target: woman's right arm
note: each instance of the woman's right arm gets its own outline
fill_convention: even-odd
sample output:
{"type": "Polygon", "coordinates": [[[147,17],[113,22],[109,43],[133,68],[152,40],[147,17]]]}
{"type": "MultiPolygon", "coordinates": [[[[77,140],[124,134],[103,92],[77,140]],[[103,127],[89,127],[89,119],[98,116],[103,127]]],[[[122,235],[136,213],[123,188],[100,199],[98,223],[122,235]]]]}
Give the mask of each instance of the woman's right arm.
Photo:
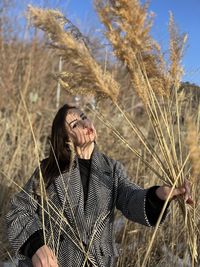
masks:
{"type": "Polygon", "coordinates": [[[21,258],[22,254],[20,254],[20,249],[27,240],[37,231],[43,229],[41,221],[38,216],[37,212],[39,205],[37,197],[35,193],[35,180],[40,178],[37,177],[38,171],[37,168],[24,187],[23,190],[16,194],[14,196],[11,201],[10,211],[8,213],[6,217],[8,232],[8,238],[13,249],[17,256],[21,258]]]}
{"type": "MultiPolygon", "coordinates": [[[[39,179],[38,174],[37,168],[36,170],[27,183],[24,187],[23,190],[16,194],[11,201],[11,206],[9,211],[6,217],[8,232],[8,238],[13,249],[16,255],[20,259],[26,259],[22,253],[21,249],[26,242],[31,239],[31,237],[37,232],[41,232],[43,228],[41,220],[38,215],[37,211],[39,207],[38,198],[35,192],[35,185],[36,179],[39,179]]],[[[44,267],[50,265],[45,265],[45,263],[53,253],[47,246],[40,243],[44,246],[41,246],[32,257],[33,265],[35,267],[44,267]]],[[[57,266],[56,264],[51,266],[57,266]]]]}

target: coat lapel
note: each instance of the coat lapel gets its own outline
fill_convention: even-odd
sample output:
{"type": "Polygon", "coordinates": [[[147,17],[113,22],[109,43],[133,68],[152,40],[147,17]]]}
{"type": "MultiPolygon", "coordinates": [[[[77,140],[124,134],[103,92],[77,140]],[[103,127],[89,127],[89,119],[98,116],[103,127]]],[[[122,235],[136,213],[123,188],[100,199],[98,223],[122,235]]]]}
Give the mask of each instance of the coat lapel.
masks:
{"type": "Polygon", "coordinates": [[[100,152],[99,153],[96,147],[95,148],[92,155],[91,170],[90,169],[89,186],[88,197],[87,202],[85,208],[85,218],[88,230],[90,235],[94,226],[97,222],[101,218],[108,212],[107,206],[112,197],[112,182],[111,169],[110,167],[103,156],[100,152]]]}
{"type": "Polygon", "coordinates": [[[76,236],[82,238],[80,239],[86,243],[87,243],[88,238],[87,237],[86,226],[84,216],[84,202],[83,189],[81,181],[78,163],[77,157],[74,162],[73,166],[70,172],[66,172],[62,174],[64,175],[58,177],[55,181],[55,183],[61,203],[62,203],[62,207],[64,207],[64,213],[76,233],[76,236]]]}

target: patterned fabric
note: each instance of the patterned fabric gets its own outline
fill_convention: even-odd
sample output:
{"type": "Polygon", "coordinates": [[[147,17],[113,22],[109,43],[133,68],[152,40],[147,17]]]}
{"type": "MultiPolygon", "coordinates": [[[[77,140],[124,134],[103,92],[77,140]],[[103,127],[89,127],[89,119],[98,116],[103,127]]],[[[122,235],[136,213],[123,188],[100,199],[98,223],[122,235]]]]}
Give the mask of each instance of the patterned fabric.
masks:
{"type": "Polygon", "coordinates": [[[60,267],[76,267],[83,266],[87,266],[109,267],[114,266],[114,261],[117,254],[116,248],[114,242],[113,228],[114,212],[115,207],[121,211],[127,218],[135,222],[145,225],[150,226],[145,210],[145,198],[147,191],[130,182],[124,169],[121,163],[111,159],[101,153],[95,148],[92,157],[88,194],[88,198],[84,210],[84,197],[77,158],[75,158],[74,164],[70,172],[66,172],[56,178],[52,184],[46,189],[47,197],[43,201],[36,186],[38,183],[38,168],[24,187],[24,190],[15,195],[11,203],[11,208],[7,216],[8,236],[11,244],[19,260],[19,266],[32,267],[31,260],[20,254],[20,248],[32,234],[40,229],[44,230],[47,245],[54,249],[58,259],[60,267]]]}

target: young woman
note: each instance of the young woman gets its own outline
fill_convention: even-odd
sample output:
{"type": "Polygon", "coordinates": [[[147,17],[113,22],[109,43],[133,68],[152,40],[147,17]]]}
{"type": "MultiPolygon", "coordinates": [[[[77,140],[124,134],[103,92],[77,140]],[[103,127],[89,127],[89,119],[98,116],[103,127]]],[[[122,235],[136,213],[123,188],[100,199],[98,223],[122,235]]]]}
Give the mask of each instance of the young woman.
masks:
{"type": "MultiPolygon", "coordinates": [[[[65,267],[96,266],[107,267],[114,266],[114,261],[117,254],[114,241],[113,232],[114,210],[118,209],[129,219],[144,225],[151,226],[155,225],[164,203],[168,196],[171,188],[167,186],[155,186],[144,190],[129,180],[121,163],[112,159],[98,151],[95,142],[97,134],[93,124],[83,112],[75,107],[71,107],[66,104],[57,113],[53,121],[51,137],[51,146],[49,157],[41,162],[40,168],[37,168],[32,176],[28,181],[23,190],[14,196],[10,211],[7,216],[9,240],[19,260],[19,266],[48,267],[65,267]],[[41,188],[45,189],[41,194],[41,188]]],[[[181,195],[185,197],[186,201],[191,203],[190,190],[188,183],[181,187],[174,189],[171,198],[181,195]]]]}

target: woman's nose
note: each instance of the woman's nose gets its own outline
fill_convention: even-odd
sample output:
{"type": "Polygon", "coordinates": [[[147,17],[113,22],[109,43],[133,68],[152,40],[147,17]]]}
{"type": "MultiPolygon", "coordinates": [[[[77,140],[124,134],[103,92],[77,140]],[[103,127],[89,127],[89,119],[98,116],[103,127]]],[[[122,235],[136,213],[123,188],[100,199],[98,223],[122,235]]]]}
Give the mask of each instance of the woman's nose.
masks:
{"type": "Polygon", "coordinates": [[[88,122],[85,120],[81,121],[80,120],[80,125],[84,128],[89,128],[90,127],[88,122]]]}

